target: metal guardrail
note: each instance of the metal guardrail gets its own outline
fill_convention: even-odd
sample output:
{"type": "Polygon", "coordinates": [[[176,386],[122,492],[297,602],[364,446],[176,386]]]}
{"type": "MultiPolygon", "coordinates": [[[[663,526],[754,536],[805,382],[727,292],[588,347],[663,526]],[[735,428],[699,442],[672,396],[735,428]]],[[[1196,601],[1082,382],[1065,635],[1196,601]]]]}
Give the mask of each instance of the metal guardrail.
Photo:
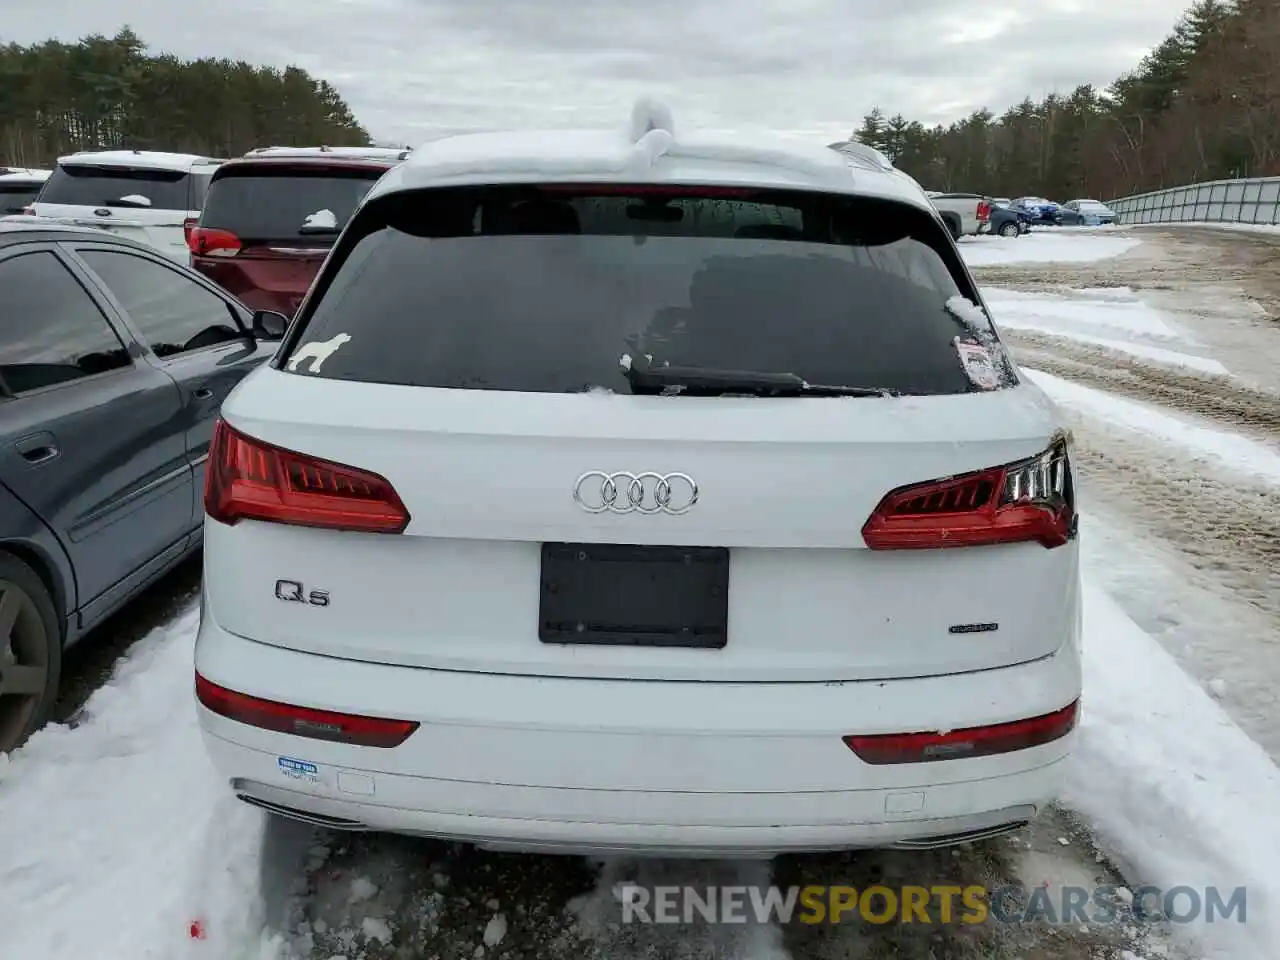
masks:
{"type": "Polygon", "coordinates": [[[1136,224],[1189,221],[1270,225],[1280,224],[1280,177],[1259,178],[1210,181],[1126,197],[1107,203],[1117,213],[1117,223],[1136,224]]]}

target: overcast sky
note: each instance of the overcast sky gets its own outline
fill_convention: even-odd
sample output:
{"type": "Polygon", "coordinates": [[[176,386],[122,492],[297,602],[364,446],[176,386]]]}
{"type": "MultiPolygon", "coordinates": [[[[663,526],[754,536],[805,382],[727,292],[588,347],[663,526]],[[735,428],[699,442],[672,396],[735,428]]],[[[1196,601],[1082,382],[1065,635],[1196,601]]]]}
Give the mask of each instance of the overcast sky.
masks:
{"type": "Polygon", "coordinates": [[[156,50],[194,56],[222,56],[281,66],[294,62],[335,85],[374,137],[416,143],[445,131],[623,122],[637,94],[656,94],[672,104],[676,121],[716,127],[759,128],[823,139],[844,138],[874,105],[927,123],[949,122],[985,105],[998,112],[1026,97],[1070,90],[1080,83],[1108,84],[1165,36],[1190,0],[216,0],[181,4],[171,0],[0,0],[0,41],[74,40],[87,33],[113,33],[127,22],[156,50]]]}

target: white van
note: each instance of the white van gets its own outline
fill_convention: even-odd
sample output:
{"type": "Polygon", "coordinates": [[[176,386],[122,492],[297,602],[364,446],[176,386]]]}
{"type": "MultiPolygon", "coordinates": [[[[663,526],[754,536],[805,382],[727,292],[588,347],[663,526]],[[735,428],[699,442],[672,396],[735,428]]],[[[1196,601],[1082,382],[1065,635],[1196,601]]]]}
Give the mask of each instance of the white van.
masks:
{"type": "Polygon", "coordinates": [[[32,206],[36,217],[84,226],[97,227],[149,245],[180,262],[187,263],[188,254],[183,225],[186,219],[198,217],[214,170],[224,161],[195,155],[132,150],[82,152],[62,157],[32,206]]]}

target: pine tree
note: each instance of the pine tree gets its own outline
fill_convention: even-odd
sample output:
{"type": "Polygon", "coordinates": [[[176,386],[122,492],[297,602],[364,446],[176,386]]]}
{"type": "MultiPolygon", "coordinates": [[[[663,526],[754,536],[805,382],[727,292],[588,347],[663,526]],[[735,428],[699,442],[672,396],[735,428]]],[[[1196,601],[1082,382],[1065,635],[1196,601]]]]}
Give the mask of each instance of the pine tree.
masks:
{"type": "Polygon", "coordinates": [[[877,107],[864,117],[862,126],[851,135],[851,139],[884,151],[885,119],[881,109],[877,107]]]}
{"type": "Polygon", "coordinates": [[[335,88],[294,66],[281,71],[223,59],[181,60],[169,54],[151,55],[136,32],[126,27],[110,38],[93,34],[72,45],[51,41],[26,47],[11,43],[0,48],[0,165],[50,167],[59,156],[78,149],[126,148],[174,150],[223,157],[239,155],[259,145],[296,144],[365,145],[369,138],[335,88]]]}

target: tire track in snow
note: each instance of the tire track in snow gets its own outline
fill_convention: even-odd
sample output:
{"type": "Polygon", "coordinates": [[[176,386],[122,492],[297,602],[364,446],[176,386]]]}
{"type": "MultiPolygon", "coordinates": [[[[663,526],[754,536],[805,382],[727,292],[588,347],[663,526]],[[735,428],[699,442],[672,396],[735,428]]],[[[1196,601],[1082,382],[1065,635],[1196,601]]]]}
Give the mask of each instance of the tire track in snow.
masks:
{"type": "MultiPolygon", "coordinates": [[[[1076,462],[1087,491],[1110,504],[1122,504],[1127,512],[1140,512],[1150,533],[1179,548],[1195,568],[1211,573],[1232,587],[1235,594],[1273,618],[1280,637],[1280,489],[1216,476],[1181,461],[1166,448],[1133,435],[1129,437],[1081,421],[1076,431],[1076,462]]],[[[1277,683],[1280,689],[1280,662],[1276,663],[1277,683]]]]}
{"type": "Polygon", "coordinates": [[[1020,365],[1140,400],[1159,403],[1170,409],[1193,414],[1229,427],[1240,428],[1280,440],[1280,393],[1255,388],[1229,378],[1161,365],[1121,351],[1074,341],[1068,338],[1024,330],[1009,330],[1001,333],[1020,365]]]}
{"type": "Polygon", "coordinates": [[[1275,691],[1280,682],[1280,491],[1267,469],[1250,474],[1246,456],[1217,455],[1195,436],[1207,428],[1280,452],[1280,393],[1275,391],[1274,359],[1280,346],[1280,244],[1273,238],[1182,228],[1142,231],[1143,245],[1108,262],[975,270],[979,282],[1076,299],[1083,305],[1106,296],[1104,288],[1125,287],[1240,376],[1225,376],[1164,364],[1118,350],[1036,330],[1006,328],[1001,332],[1022,367],[1108,394],[1140,401],[1194,426],[1182,437],[1177,422],[1143,431],[1142,419],[1093,403],[1065,406],[1075,432],[1083,508],[1097,517],[1096,526],[1121,528],[1131,538],[1115,548],[1143,554],[1150,566],[1125,573],[1109,568],[1104,554],[1094,556],[1105,585],[1111,583],[1185,669],[1203,682],[1237,722],[1274,757],[1280,758],[1280,723],[1274,715],[1275,691]]]}
{"type": "Polygon", "coordinates": [[[1209,228],[1177,227],[1163,229],[1143,227],[1128,234],[1143,241],[1141,245],[1113,258],[1083,263],[1055,263],[976,267],[971,271],[981,285],[1005,286],[1030,292],[1065,293],[1085,288],[1108,288],[1127,287],[1141,291],[1184,291],[1188,286],[1233,288],[1263,308],[1273,323],[1280,320],[1280,238],[1265,234],[1237,233],[1209,228]]]}

